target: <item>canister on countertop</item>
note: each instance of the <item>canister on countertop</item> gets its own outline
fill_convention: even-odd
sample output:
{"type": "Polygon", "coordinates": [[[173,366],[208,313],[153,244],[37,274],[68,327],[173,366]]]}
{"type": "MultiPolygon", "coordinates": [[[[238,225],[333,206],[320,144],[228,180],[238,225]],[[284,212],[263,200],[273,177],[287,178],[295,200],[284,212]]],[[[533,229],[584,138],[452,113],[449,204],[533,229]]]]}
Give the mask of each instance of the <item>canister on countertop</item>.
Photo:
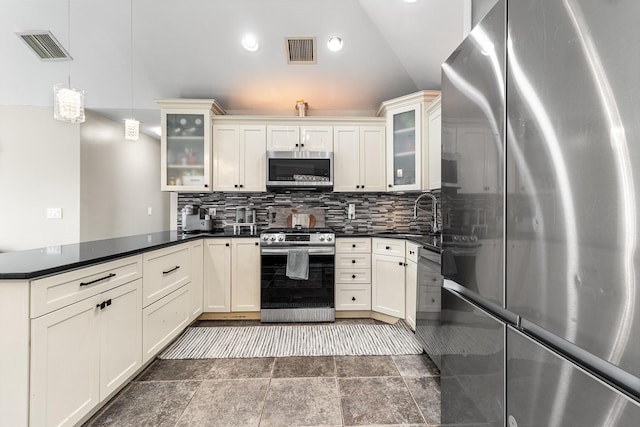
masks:
{"type": "Polygon", "coordinates": [[[255,217],[256,211],[252,209],[248,209],[246,210],[245,221],[247,223],[255,223],[255,217]]]}
{"type": "Polygon", "coordinates": [[[235,222],[238,223],[244,223],[246,218],[246,208],[244,207],[238,207],[236,211],[236,215],[235,222]]]}

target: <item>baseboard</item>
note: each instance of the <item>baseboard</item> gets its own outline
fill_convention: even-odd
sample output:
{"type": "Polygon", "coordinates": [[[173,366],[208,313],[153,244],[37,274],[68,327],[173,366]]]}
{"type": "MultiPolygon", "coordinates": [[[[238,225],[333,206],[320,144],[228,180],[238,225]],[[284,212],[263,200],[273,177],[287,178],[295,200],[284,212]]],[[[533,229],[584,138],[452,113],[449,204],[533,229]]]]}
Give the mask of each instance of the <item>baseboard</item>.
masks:
{"type": "MultiPolygon", "coordinates": [[[[381,321],[390,324],[395,324],[399,319],[395,317],[372,311],[363,310],[361,311],[335,311],[335,319],[362,318],[369,318],[381,321]]],[[[239,312],[217,313],[210,312],[206,313],[202,313],[196,320],[260,320],[260,312],[239,312]]]]}
{"type": "Polygon", "coordinates": [[[217,313],[210,312],[206,313],[202,313],[198,318],[198,320],[260,320],[260,312],[239,312],[217,313]]]}

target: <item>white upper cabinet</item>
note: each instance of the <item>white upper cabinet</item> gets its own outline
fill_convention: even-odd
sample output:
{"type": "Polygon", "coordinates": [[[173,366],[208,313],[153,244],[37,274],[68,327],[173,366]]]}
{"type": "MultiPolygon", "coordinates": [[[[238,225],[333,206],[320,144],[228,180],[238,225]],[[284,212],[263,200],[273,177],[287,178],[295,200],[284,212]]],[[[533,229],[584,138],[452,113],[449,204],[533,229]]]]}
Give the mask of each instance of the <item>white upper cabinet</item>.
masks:
{"type": "Polygon", "coordinates": [[[224,114],[224,110],[213,100],[201,100],[176,99],[172,100],[155,100],[161,107],[161,125],[162,129],[161,144],[161,190],[166,191],[198,192],[211,191],[211,116],[217,114],[224,114]]]}
{"type": "Polygon", "coordinates": [[[423,150],[423,159],[422,166],[423,170],[422,177],[422,190],[433,190],[441,188],[441,115],[441,97],[439,96],[430,103],[426,105],[424,113],[425,128],[424,131],[427,143],[425,144],[427,148],[423,150]]]}
{"type": "Polygon", "coordinates": [[[423,174],[429,174],[428,168],[429,163],[424,164],[423,152],[429,153],[429,140],[427,132],[423,128],[423,118],[425,107],[429,104],[439,95],[439,91],[422,91],[409,95],[383,102],[378,112],[378,116],[385,115],[387,122],[386,147],[386,178],[388,191],[396,191],[419,190],[423,189],[423,174]]]}
{"type": "Polygon", "coordinates": [[[334,126],[334,192],[385,192],[385,129],[384,125],[350,126],[334,126]]]}
{"type": "Polygon", "coordinates": [[[267,125],[267,149],[271,151],[312,151],[333,152],[333,127],[325,125],[267,125]]]}
{"type": "Polygon", "coordinates": [[[214,124],[213,129],[213,191],[250,191],[255,192],[266,191],[266,126],[258,124],[235,125],[231,124],[214,124]]]}

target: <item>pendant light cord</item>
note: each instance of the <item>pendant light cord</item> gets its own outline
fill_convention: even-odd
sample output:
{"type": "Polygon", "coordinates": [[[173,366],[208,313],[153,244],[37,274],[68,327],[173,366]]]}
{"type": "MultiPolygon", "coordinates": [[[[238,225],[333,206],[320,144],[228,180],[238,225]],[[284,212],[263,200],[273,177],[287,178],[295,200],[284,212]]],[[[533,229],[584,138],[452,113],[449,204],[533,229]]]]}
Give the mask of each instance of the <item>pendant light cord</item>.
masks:
{"type": "MultiPolygon", "coordinates": [[[[71,0],[68,0],[68,8],[67,12],[68,16],[68,49],[69,55],[70,57],[71,47],[70,41],[71,39],[70,35],[71,27],[71,23],[70,25],[71,17],[70,6],[71,0]]],[[[68,64],[68,88],[71,89],[71,63],[73,59],[72,57],[68,64]]]]}
{"type": "Polygon", "coordinates": [[[134,102],[133,83],[134,67],[133,63],[134,59],[133,48],[133,0],[130,0],[130,60],[131,74],[130,78],[131,100],[131,118],[134,119],[134,102]]]}

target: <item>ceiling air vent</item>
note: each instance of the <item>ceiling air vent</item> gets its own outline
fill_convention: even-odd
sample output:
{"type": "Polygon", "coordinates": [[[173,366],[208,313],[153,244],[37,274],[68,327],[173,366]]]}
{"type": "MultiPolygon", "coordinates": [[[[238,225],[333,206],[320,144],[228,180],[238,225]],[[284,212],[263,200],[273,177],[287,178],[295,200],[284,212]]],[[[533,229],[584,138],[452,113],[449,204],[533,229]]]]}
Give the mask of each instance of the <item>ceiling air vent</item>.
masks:
{"type": "Polygon", "coordinates": [[[29,31],[16,33],[43,61],[54,61],[71,60],[73,59],[67,51],[62,46],[50,31],[29,31]]]}
{"type": "Polygon", "coordinates": [[[316,64],[316,45],[314,37],[292,37],[286,39],[286,47],[288,63],[291,64],[316,64]]]}

